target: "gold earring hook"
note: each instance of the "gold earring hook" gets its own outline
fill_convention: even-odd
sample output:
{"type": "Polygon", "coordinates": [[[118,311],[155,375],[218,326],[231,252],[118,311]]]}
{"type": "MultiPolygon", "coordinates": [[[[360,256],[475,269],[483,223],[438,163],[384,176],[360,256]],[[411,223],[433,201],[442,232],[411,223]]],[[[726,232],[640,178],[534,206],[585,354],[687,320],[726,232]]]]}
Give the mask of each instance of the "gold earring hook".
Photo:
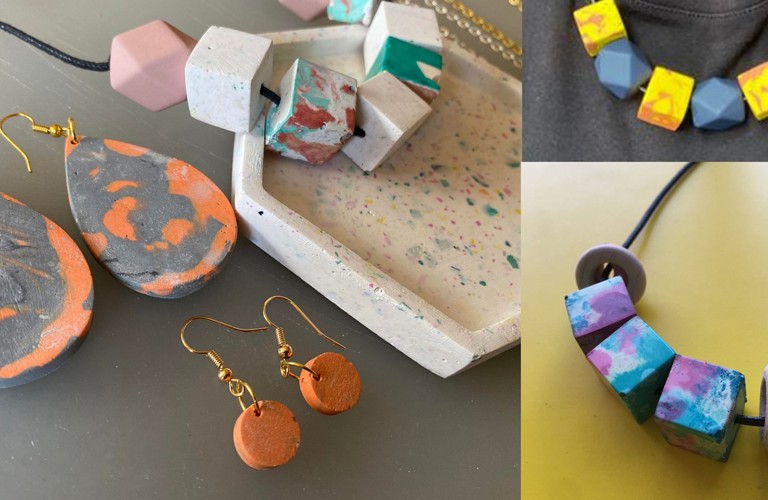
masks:
{"type": "Polygon", "coordinates": [[[232,330],[246,333],[251,332],[265,331],[270,329],[267,327],[241,328],[207,316],[195,316],[187,319],[180,330],[180,336],[182,343],[187,350],[192,353],[206,355],[216,351],[210,350],[199,350],[190,346],[185,337],[187,327],[193,322],[199,320],[208,321],[232,330]]]}
{"type": "Polygon", "coordinates": [[[291,366],[296,367],[303,370],[307,370],[317,381],[321,377],[313,370],[303,364],[289,361],[293,354],[292,348],[286,341],[284,329],[280,327],[270,320],[267,314],[267,308],[270,302],[274,300],[283,300],[289,303],[315,331],[318,335],[339,348],[346,349],[346,347],[323,333],[315,324],[301,309],[297,304],[290,299],[284,296],[273,296],[264,301],[262,312],[266,322],[275,329],[278,346],[278,354],[281,358],[280,365],[281,374],[283,378],[290,376],[298,380],[301,378],[289,370],[291,366]]]}
{"type": "Polygon", "coordinates": [[[283,300],[289,303],[315,331],[318,335],[339,348],[346,349],[343,345],[333,339],[322,332],[315,324],[301,309],[294,301],[284,296],[272,296],[264,302],[262,311],[264,319],[271,326],[276,329],[277,340],[280,347],[288,345],[285,340],[284,329],[272,322],[267,315],[267,308],[270,302],[274,300],[283,300]]]}
{"type": "Polygon", "coordinates": [[[269,330],[269,327],[243,328],[237,327],[210,317],[202,316],[195,316],[186,320],[180,331],[180,337],[183,345],[190,353],[205,355],[216,367],[218,371],[217,375],[219,380],[228,384],[230,394],[238,399],[241,408],[245,411],[247,407],[242,399],[247,391],[253,401],[255,412],[258,417],[261,413],[258,402],[250,385],[241,379],[235,378],[232,370],[224,366],[223,360],[219,354],[214,350],[199,350],[190,346],[185,337],[186,329],[191,323],[197,320],[205,320],[232,330],[248,333],[269,330]]]}
{"type": "Polygon", "coordinates": [[[7,120],[13,117],[22,117],[30,121],[33,132],[43,133],[56,137],[66,136],[70,137],[72,144],[77,144],[78,140],[76,132],[74,119],[70,116],[67,121],[67,127],[62,127],[57,124],[47,126],[38,125],[30,115],[20,112],[7,115],[0,120],[0,134],[21,154],[25,161],[28,172],[32,173],[32,167],[28,156],[19,145],[6,134],[2,127],[7,120]]]}

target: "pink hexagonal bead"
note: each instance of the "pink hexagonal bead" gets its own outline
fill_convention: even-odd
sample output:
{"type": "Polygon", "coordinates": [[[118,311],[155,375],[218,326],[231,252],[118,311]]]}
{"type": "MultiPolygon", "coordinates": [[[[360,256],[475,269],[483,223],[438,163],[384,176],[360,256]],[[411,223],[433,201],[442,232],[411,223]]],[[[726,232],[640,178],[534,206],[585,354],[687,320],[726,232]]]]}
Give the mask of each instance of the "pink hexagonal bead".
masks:
{"type": "Polygon", "coordinates": [[[116,36],[112,42],[110,62],[110,79],[113,89],[152,111],[159,111],[184,101],[186,97],[184,70],[186,62],[196,43],[194,39],[162,20],[156,20],[116,36]]]}
{"type": "Polygon", "coordinates": [[[330,0],[279,0],[279,3],[286,7],[296,15],[305,21],[311,21],[323,14],[325,14],[330,0]]]}

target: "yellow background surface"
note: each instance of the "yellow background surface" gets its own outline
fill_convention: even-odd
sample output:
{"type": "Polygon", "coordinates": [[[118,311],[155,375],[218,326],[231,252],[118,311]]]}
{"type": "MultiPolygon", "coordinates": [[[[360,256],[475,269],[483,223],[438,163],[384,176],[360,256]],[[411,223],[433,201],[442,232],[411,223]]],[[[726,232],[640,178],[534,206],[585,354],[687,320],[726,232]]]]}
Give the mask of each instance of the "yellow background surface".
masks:
{"type": "MultiPolygon", "coordinates": [[[[522,497],[527,499],[768,498],[768,452],[761,443],[759,427],[741,426],[728,462],[722,463],[668,445],[652,419],[640,426],[598,378],[573,338],[562,298],[576,289],[574,274],[577,261],[584,250],[601,243],[622,244],[656,194],[683,163],[523,164],[522,453],[522,497]]],[[[666,201],[631,248],[644,265],[648,280],[645,296],[636,304],[637,312],[677,353],[741,371],[746,376],[747,396],[745,415],[758,415],[761,376],[768,359],[768,164],[704,164],[693,170],[666,201]]]]}

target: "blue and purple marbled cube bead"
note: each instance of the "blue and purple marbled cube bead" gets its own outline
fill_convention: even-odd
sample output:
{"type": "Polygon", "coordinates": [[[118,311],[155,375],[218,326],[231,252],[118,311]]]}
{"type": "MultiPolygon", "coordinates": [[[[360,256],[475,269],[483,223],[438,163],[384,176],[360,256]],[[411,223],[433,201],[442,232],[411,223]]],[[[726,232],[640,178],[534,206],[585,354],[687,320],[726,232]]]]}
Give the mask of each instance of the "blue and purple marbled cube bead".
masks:
{"type": "Polygon", "coordinates": [[[624,404],[638,423],[642,423],[654,414],[661,393],[675,357],[675,353],[668,344],[639,317],[633,317],[586,355],[588,360],[611,390],[624,404]]]}
{"type": "Polygon", "coordinates": [[[588,353],[630,319],[636,316],[635,308],[621,276],[617,276],[569,294],[564,298],[573,333],[576,340],[584,353],[588,353]]]}
{"type": "Polygon", "coordinates": [[[655,418],[666,440],[671,444],[716,460],[726,461],[739,428],[735,421],[736,416],[742,413],[746,401],[745,378],[740,372],[682,356],[677,354],[660,398],[655,414],[655,418]]]}

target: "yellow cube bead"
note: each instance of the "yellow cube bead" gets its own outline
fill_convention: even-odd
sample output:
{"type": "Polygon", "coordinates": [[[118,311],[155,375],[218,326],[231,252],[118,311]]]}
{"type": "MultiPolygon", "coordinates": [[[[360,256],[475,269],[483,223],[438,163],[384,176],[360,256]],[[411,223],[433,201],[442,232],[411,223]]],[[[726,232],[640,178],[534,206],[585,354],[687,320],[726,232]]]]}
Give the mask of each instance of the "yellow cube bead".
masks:
{"type": "Polygon", "coordinates": [[[601,0],[574,11],[573,15],[586,50],[593,57],[606,45],[611,42],[627,36],[619,11],[614,0],[601,0]]]}
{"type": "Polygon", "coordinates": [[[684,119],[687,111],[695,83],[694,79],[686,75],[672,71],[662,67],[655,67],[638,111],[637,118],[648,123],[662,127],[672,131],[677,130],[684,119]]]}
{"type": "Polygon", "coordinates": [[[738,77],[738,81],[751,110],[758,120],[762,120],[768,117],[768,61],[741,73],[738,77]]]}

